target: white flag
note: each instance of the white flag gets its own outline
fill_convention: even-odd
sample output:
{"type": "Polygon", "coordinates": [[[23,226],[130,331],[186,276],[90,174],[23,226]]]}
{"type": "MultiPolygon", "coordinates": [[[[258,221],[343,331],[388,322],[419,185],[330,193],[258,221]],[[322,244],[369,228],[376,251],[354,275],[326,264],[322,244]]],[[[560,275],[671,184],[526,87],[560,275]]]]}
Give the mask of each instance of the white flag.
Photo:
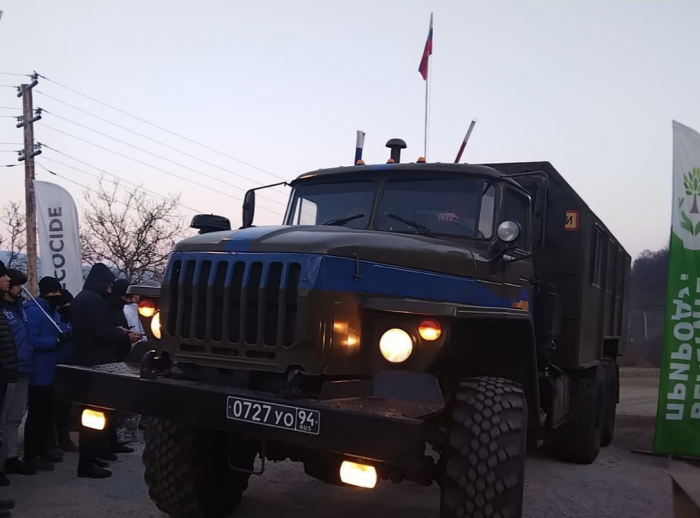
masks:
{"type": "Polygon", "coordinates": [[[39,240],[42,276],[53,276],[67,289],[75,296],[81,291],[83,282],[79,235],[78,213],[73,199],[69,192],[60,186],[55,184],[41,181],[34,181],[37,210],[37,225],[39,240]]]}

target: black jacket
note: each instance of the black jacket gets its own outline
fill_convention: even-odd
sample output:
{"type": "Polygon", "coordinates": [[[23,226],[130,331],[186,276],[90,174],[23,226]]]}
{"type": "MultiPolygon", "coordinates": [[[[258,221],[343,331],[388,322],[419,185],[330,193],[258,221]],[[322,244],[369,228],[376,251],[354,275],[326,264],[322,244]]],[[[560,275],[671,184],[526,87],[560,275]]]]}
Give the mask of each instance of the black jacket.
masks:
{"type": "Polygon", "coordinates": [[[6,303],[0,292],[0,384],[16,383],[18,379],[17,352],[9,323],[2,309],[6,303]]]}
{"type": "Polygon", "coordinates": [[[113,310],[109,303],[107,289],[114,281],[114,276],[105,265],[98,263],[91,270],[86,280],[83,290],[74,299],[71,306],[73,347],[74,363],[87,366],[121,361],[125,350],[129,351],[130,343],[128,335],[123,331],[115,327],[113,310]]]}

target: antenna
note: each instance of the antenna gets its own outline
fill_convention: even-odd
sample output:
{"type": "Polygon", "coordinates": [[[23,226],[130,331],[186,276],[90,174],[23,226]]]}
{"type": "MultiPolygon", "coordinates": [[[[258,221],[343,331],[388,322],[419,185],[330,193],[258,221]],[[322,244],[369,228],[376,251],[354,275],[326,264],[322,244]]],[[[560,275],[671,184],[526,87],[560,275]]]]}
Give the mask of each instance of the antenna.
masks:
{"type": "Polygon", "coordinates": [[[460,162],[463,153],[465,149],[472,132],[477,121],[475,118],[471,122],[464,139],[461,145],[457,155],[454,162],[456,164],[460,162]]]}

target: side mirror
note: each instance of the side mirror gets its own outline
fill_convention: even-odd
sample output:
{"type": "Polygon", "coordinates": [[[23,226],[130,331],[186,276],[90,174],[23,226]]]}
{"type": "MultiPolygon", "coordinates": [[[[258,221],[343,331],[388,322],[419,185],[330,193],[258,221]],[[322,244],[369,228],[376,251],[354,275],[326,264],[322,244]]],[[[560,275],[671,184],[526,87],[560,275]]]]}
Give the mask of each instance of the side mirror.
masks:
{"type": "Polygon", "coordinates": [[[255,190],[250,190],[245,193],[244,202],[242,208],[242,228],[246,228],[251,227],[253,222],[255,210],[255,190]]]}
{"type": "Polygon", "coordinates": [[[521,233],[521,227],[519,223],[511,220],[507,220],[502,222],[498,227],[497,231],[497,235],[500,240],[506,243],[514,243],[520,237],[521,233]]]}

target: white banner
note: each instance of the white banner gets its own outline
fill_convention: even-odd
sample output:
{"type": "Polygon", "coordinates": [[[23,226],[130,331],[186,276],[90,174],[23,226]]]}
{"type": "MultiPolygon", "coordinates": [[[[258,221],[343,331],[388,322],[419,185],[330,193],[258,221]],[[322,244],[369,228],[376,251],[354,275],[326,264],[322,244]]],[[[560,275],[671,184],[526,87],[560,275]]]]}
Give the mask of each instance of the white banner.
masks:
{"type": "Polygon", "coordinates": [[[80,247],[78,214],[75,203],[70,193],[60,186],[55,184],[41,181],[34,181],[37,210],[37,225],[40,249],[39,254],[41,261],[41,275],[54,277],[75,296],[81,291],[83,285],[81,256],[80,247]]]}

